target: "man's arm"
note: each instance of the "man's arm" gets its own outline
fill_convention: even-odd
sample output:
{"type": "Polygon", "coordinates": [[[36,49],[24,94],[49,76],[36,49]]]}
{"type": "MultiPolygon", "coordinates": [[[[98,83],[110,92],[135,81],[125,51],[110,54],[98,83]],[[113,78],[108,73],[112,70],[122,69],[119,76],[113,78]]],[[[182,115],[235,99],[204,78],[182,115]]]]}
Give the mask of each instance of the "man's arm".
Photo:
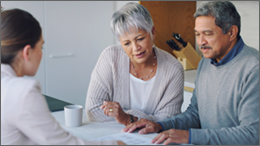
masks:
{"type": "Polygon", "coordinates": [[[191,102],[189,106],[185,112],[177,115],[171,118],[164,119],[163,121],[159,122],[158,123],[162,124],[163,128],[163,130],[168,130],[172,128],[177,129],[185,130],[189,130],[191,128],[201,128],[198,111],[197,101],[196,92],[196,88],[195,86],[191,100],[191,102]]]}

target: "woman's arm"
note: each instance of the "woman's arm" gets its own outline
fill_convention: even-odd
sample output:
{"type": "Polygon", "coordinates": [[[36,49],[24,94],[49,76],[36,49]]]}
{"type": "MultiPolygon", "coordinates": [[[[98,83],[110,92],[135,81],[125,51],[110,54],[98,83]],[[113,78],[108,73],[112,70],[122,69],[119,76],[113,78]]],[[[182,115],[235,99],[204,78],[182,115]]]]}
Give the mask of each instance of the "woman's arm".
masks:
{"type": "Polygon", "coordinates": [[[85,111],[88,119],[92,121],[96,121],[101,122],[116,120],[112,117],[110,117],[104,114],[102,110],[100,108],[102,105],[104,101],[113,101],[112,97],[113,93],[113,79],[111,63],[111,58],[107,58],[112,56],[110,53],[109,49],[105,49],[101,54],[93,71],[91,75],[91,77],[88,89],[85,106],[85,111]]]}

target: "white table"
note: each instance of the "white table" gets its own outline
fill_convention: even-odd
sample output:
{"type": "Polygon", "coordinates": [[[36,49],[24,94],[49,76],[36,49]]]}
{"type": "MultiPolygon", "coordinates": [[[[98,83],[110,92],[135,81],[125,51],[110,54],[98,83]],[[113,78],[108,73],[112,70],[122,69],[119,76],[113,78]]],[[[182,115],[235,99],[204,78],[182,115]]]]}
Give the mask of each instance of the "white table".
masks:
{"type": "MultiPolygon", "coordinates": [[[[60,123],[61,127],[75,136],[81,138],[81,139],[90,140],[92,139],[110,135],[113,134],[121,133],[123,128],[125,127],[125,125],[117,123],[118,122],[103,122],[105,123],[99,122],[92,122],[87,119],[85,115],[85,112],[83,112],[83,125],[79,127],[69,127],[65,126],[65,124],[64,111],[58,111],[56,112],[52,112],[52,114],[56,120],[60,123]]],[[[132,132],[137,135],[146,137],[151,139],[151,140],[159,133],[144,134],[142,135],[137,132],[139,131],[132,132]]]]}

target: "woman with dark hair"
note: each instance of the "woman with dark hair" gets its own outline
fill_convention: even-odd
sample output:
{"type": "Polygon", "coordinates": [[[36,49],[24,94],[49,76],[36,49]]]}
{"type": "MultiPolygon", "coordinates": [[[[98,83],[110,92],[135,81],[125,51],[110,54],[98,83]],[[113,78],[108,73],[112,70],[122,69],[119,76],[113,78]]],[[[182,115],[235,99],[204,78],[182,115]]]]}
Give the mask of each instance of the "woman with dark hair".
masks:
{"type": "Polygon", "coordinates": [[[32,15],[25,11],[17,9],[12,9],[1,12],[1,144],[19,145],[40,144],[49,145],[67,144],[71,145],[78,144],[88,144],[92,145],[97,144],[112,144],[114,145],[122,142],[110,141],[102,142],[86,141],[75,137],[61,128],[59,124],[53,117],[49,111],[47,104],[41,92],[40,84],[36,81],[28,78],[23,78],[23,76],[34,76],[36,73],[40,63],[42,55],[42,46],[44,42],[41,28],[37,20],[32,15]]]}

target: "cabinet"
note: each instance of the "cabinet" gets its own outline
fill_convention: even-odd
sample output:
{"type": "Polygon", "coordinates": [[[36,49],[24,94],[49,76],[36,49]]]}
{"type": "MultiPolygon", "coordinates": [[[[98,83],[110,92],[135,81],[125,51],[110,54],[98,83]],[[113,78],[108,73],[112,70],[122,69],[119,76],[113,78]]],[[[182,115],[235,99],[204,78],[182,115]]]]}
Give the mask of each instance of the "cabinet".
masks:
{"type": "Polygon", "coordinates": [[[141,4],[148,9],[153,20],[155,28],[155,34],[156,36],[155,41],[155,45],[173,55],[172,50],[165,41],[173,39],[176,43],[178,43],[172,36],[173,33],[179,33],[184,40],[184,41],[189,42],[195,49],[195,36],[194,31],[195,21],[193,15],[195,13],[196,9],[196,1],[140,1],[140,5],[141,4]]]}

